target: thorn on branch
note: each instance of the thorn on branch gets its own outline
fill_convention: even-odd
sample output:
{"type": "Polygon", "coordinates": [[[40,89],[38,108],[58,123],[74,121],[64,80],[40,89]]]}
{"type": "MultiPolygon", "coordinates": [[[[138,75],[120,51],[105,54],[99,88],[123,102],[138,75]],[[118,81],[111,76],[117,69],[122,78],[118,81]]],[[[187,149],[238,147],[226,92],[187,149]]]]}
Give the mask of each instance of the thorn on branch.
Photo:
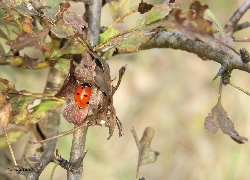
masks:
{"type": "Polygon", "coordinates": [[[222,84],[225,85],[229,84],[230,83],[230,79],[232,70],[230,67],[230,64],[228,63],[224,63],[226,64],[222,65],[215,77],[213,79],[214,81],[217,77],[221,76],[222,84]]]}
{"type": "Polygon", "coordinates": [[[250,62],[250,57],[249,52],[244,48],[242,48],[238,51],[240,51],[241,59],[243,63],[247,63],[250,62]]]}

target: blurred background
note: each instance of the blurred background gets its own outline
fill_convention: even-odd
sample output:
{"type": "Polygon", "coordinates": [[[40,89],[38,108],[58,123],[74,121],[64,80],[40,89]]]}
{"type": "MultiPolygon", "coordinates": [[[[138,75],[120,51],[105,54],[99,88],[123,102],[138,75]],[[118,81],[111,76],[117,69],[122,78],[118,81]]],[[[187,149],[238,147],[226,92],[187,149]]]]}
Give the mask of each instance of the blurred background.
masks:
{"type": "MultiPolygon", "coordinates": [[[[203,61],[196,55],[182,51],[169,49],[152,49],[131,54],[115,56],[108,60],[111,70],[112,78],[118,77],[118,72],[120,67],[127,64],[127,69],[122,82],[114,97],[114,104],[119,118],[123,124],[123,136],[119,138],[117,128],[111,140],[107,140],[108,135],[108,128],[95,126],[89,128],[86,145],[88,152],[84,160],[84,168],[83,179],[94,180],[120,180],[135,179],[137,163],[138,151],[134,139],[130,130],[134,127],[140,139],[145,127],[150,126],[155,129],[155,136],[151,145],[152,149],[161,152],[156,162],[148,165],[142,166],[140,172],[140,177],[145,177],[146,180],[181,179],[209,179],[213,180],[234,179],[250,179],[250,146],[248,142],[240,146],[220,131],[213,135],[204,129],[204,121],[213,106],[217,103],[218,95],[219,78],[213,82],[213,79],[221,65],[213,61],[203,61]]],[[[243,93],[229,86],[223,88],[222,104],[230,119],[234,122],[235,128],[239,134],[250,139],[250,114],[249,109],[250,97],[243,93]]],[[[0,77],[8,79],[15,84],[18,91],[23,89],[33,92],[43,92],[46,82],[48,70],[25,70],[12,67],[2,66],[0,70],[0,77]]],[[[201,1],[207,3],[210,9],[224,25],[243,1],[231,0],[219,0],[201,1]]],[[[231,78],[232,82],[250,92],[250,76],[245,72],[234,70],[231,78]]],[[[58,139],[57,147],[63,158],[68,159],[70,153],[72,134],[58,139]]],[[[128,29],[135,26],[137,19],[142,16],[137,13],[125,19],[124,23],[116,26],[124,29],[128,29]]],[[[106,4],[102,12],[102,26],[108,26],[113,22],[106,4]]],[[[66,179],[66,171],[58,166],[52,179],[66,179]]],[[[51,163],[42,174],[40,180],[48,179],[54,165],[51,163]]],[[[67,121],[62,118],[60,131],[63,132],[73,128],[67,121]]],[[[249,31],[245,30],[236,33],[236,37],[249,37],[249,31]]],[[[249,43],[236,43],[236,49],[243,47],[250,51],[249,43]]],[[[80,14],[84,6],[74,3],[75,12],[80,14]]],[[[240,22],[248,21],[249,13],[248,12],[240,22]]],[[[145,1],[154,4],[159,4],[160,1],[145,1]]],[[[185,1],[187,8],[191,1],[185,1]]],[[[133,6],[141,1],[135,0],[133,6]]],[[[15,145],[18,149],[21,145],[15,145]]],[[[29,156],[33,154],[25,154],[29,156]]]]}

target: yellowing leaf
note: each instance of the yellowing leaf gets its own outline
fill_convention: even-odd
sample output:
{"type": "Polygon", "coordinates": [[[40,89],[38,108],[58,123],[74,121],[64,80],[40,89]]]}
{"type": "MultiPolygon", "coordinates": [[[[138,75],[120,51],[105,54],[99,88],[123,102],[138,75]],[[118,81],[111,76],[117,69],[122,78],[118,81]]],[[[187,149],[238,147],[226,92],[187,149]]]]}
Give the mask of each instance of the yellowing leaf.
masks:
{"type": "Polygon", "coordinates": [[[204,13],[204,18],[211,21],[213,24],[212,23],[213,29],[214,32],[219,32],[221,34],[225,34],[224,28],[219,20],[215,15],[210,9],[206,9],[204,13]]]}
{"type": "Polygon", "coordinates": [[[145,13],[145,16],[137,22],[137,26],[146,25],[151,23],[162,19],[168,15],[171,9],[168,4],[169,3],[165,2],[159,5],[154,6],[149,12],[145,13]]]}
{"type": "Polygon", "coordinates": [[[142,165],[144,165],[155,162],[157,159],[157,157],[160,153],[151,149],[151,143],[154,136],[154,129],[151,127],[146,127],[143,133],[142,137],[140,141],[139,142],[138,137],[134,128],[131,131],[134,137],[137,147],[139,151],[138,162],[136,178],[138,178],[139,174],[139,170],[142,165]]]}
{"type": "Polygon", "coordinates": [[[99,39],[99,43],[101,43],[116,35],[120,33],[121,32],[117,29],[112,27],[108,29],[103,33],[101,34],[99,39]]]}
{"type": "Polygon", "coordinates": [[[10,103],[6,104],[5,104],[1,106],[0,107],[0,121],[2,128],[7,128],[8,124],[9,124],[12,110],[12,107],[10,103]]]}
{"type": "Polygon", "coordinates": [[[120,52],[118,53],[126,53],[137,52],[140,46],[151,39],[156,33],[158,31],[148,32],[145,30],[133,30],[131,31],[114,36],[116,37],[111,38],[98,46],[95,49],[107,48],[107,52],[110,49],[114,48],[120,52]]]}
{"type": "Polygon", "coordinates": [[[28,96],[18,95],[14,95],[10,97],[10,102],[12,105],[12,115],[11,122],[18,124],[20,123],[25,124],[27,120],[26,119],[29,114],[30,114],[28,110],[28,105],[33,104],[33,103],[36,99],[36,97],[28,96]]]}
{"type": "Polygon", "coordinates": [[[65,102],[61,100],[47,100],[43,102],[42,102],[38,105],[32,108],[33,110],[33,111],[28,117],[28,123],[36,123],[38,122],[46,116],[47,111],[54,109],[60,106],[65,102]]]}
{"type": "Polygon", "coordinates": [[[70,61],[67,59],[59,59],[54,67],[55,68],[60,71],[66,74],[69,72],[70,65],[70,61]]]}
{"type": "Polygon", "coordinates": [[[14,84],[10,83],[8,80],[0,78],[0,106],[4,103],[8,95],[9,91],[15,88],[14,84]]]}

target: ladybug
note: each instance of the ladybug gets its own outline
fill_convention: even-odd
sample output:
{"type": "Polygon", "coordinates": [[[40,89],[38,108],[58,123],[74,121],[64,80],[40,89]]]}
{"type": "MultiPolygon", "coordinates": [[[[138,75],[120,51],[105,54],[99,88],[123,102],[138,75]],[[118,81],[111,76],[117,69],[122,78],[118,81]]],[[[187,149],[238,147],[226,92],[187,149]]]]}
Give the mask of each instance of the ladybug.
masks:
{"type": "Polygon", "coordinates": [[[77,87],[74,95],[75,101],[77,105],[77,106],[81,107],[85,107],[88,106],[91,94],[92,88],[91,89],[91,84],[87,83],[83,83],[85,84],[80,85],[77,87]]]}

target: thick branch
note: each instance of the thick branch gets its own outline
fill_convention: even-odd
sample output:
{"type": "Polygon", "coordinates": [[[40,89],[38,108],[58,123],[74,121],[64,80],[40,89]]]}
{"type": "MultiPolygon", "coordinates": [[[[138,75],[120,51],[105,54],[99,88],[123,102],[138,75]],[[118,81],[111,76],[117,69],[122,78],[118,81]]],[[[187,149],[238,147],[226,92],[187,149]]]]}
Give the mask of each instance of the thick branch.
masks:
{"type": "MultiPolygon", "coordinates": [[[[83,126],[83,128],[76,130],[73,135],[72,147],[71,148],[70,161],[69,161],[73,166],[74,164],[74,171],[72,172],[68,171],[68,180],[72,180],[81,179],[83,171],[83,165],[82,161],[84,157],[85,153],[85,145],[88,126],[83,126]]],[[[87,11],[85,15],[88,19],[88,26],[89,28],[88,37],[90,44],[92,44],[97,45],[99,40],[100,28],[100,20],[102,4],[102,1],[98,0],[91,0],[89,4],[85,4],[85,7],[87,7],[87,11]]],[[[88,120],[88,116],[85,120],[87,122],[88,120]]]]}
{"type": "Polygon", "coordinates": [[[192,53],[196,54],[203,59],[209,59],[217,62],[221,64],[229,63],[231,68],[236,69],[242,70],[250,73],[250,64],[243,63],[240,56],[218,49],[213,48],[209,44],[199,41],[192,40],[181,34],[180,33],[172,32],[161,31],[153,38],[148,42],[140,47],[140,50],[143,50],[155,48],[169,48],[183,50],[192,53]]]}
{"type": "Polygon", "coordinates": [[[89,30],[89,34],[88,32],[89,38],[88,36],[90,44],[97,45],[99,40],[100,26],[101,11],[102,5],[102,1],[100,0],[92,0],[90,1],[89,10],[88,22],[89,30]]]}
{"type": "Polygon", "coordinates": [[[88,126],[83,126],[83,128],[81,128],[75,131],[73,135],[72,147],[71,148],[70,161],[69,159],[70,164],[74,165],[74,172],[72,172],[68,171],[68,180],[75,180],[80,179],[82,178],[83,166],[82,160],[83,160],[85,153],[85,145],[88,126]],[[79,159],[80,161],[80,162],[78,161],[79,159]]]}
{"type": "MultiPolygon", "coordinates": [[[[40,129],[42,134],[41,135],[46,137],[46,138],[55,136],[58,132],[58,127],[60,123],[60,116],[62,108],[63,107],[58,107],[57,109],[51,110],[47,112],[46,116],[38,125],[40,129]]],[[[54,153],[56,145],[56,139],[50,141],[48,141],[43,144],[44,151],[40,159],[40,164],[35,164],[39,166],[39,170],[33,171],[27,175],[27,179],[31,180],[39,178],[40,174],[49,163],[53,161],[54,157],[54,153]]],[[[44,91],[46,93],[54,93],[54,91],[52,90],[58,89],[58,85],[62,84],[65,78],[65,74],[64,74],[56,69],[55,68],[51,68],[48,75],[46,87],[44,91]]],[[[36,165],[34,168],[37,169],[36,165]]]]}

